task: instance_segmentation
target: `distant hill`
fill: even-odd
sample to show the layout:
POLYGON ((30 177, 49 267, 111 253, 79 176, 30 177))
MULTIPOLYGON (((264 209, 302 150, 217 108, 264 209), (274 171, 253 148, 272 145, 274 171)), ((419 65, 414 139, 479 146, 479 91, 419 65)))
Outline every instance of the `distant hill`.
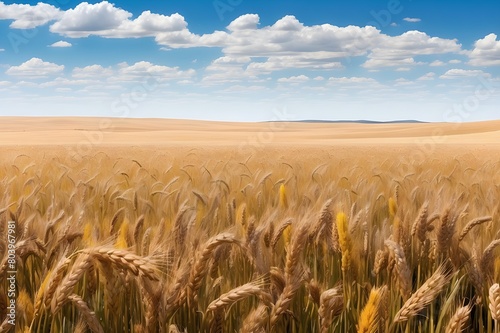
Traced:
POLYGON ((349 123, 372 124, 402 124, 406 123, 410 124, 421 123, 428 123, 426 122, 415 120, 405 120, 383 121, 361 120, 296 120, 294 121, 275 121, 278 122, 283 122, 306 123, 349 123))

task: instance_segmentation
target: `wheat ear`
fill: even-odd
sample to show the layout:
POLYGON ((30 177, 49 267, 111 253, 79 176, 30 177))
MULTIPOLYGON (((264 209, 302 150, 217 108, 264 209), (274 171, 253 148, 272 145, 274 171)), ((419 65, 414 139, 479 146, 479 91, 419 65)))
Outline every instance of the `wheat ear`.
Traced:
POLYGON ((460 233, 458 240, 461 241, 465 238, 465 237, 475 226, 488 222, 492 221, 492 217, 490 216, 485 216, 487 217, 482 217, 474 219, 468 223, 467 224, 462 230, 460 233))
POLYGON ((490 287, 489 292, 489 307, 491 314, 492 319, 497 323, 500 319, 500 286, 497 282, 490 287))
POLYGON ((344 297, 342 287, 340 284, 339 286, 329 289, 321 293, 319 304, 318 314, 320 318, 320 329, 322 333, 327 332, 329 329, 335 317, 341 314, 344 309, 344 297))
POLYGON ((392 253, 396 263, 396 268, 400 292, 404 297, 408 297, 411 293, 411 273, 407 263, 406 258, 404 252, 402 248, 399 244, 395 242, 390 240, 386 240, 385 244, 392 253))
POLYGON ((84 254, 79 256, 72 267, 71 271, 62 280, 61 285, 57 288, 51 301, 51 310, 53 314, 57 312, 68 300, 68 296, 71 295, 73 289, 78 282, 90 266, 91 262, 90 256, 84 254))
POLYGON ((95 259, 103 263, 103 264, 110 263, 117 267, 133 273, 135 275, 141 275, 155 281, 159 280, 156 267, 153 260, 149 257, 142 257, 135 254, 130 251, 103 246, 91 248, 82 250, 82 252, 95 259))
POLYGON ((469 304, 468 306, 464 306, 457 309, 447 325, 445 333, 460 333, 465 329, 467 325, 472 307, 469 304))
POLYGON ((433 301, 448 283, 452 275, 445 271, 444 265, 441 265, 427 281, 414 293, 409 298, 395 316, 394 322, 401 322, 406 321, 415 315, 433 301))
POLYGON ((266 322, 267 322, 269 316, 268 312, 268 308, 265 304, 261 304, 251 312, 244 320, 242 326, 241 333, 265 333, 266 322))
POLYGON ((495 239, 497 240, 492 241, 483 252, 479 264, 479 266, 481 270, 482 275, 486 277, 490 277, 493 271, 493 266, 495 259, 495 250, 500 244, 500 239, 495 239))
POLYGON ((382 326, 385 324, 384 321, 386 309, 386 303, 385 301, 388 295, 388 291, 387 286, 384 286, 380 288, 375 288, 371 290, 369 298, 366 304, 361 313, 359 321, 358 329, 358 333, 367 333, 382 332, 382 326))
POLYGON ((83 317, 90 330, 95 333, 104 333, 104 331, 100 324, 98 319, 95 314, 89 307, 85 301, 79 296, 75 294, 73 294, 66 297, 76 306, 83 317))
POLYGON ((227 293, 222 294, 219 298, 211 302, 207 308, 207 311, 215 312, 224 307, 229 306, 247 297, 254 296, 258 296, 261 294, 262 290, 258 282, 251 282, 233 289, 227 293))
POLYGON ((190 295, 190 299, 193 300, 197 293, 202 281, 206 274, 208 270, 208 263, 211 258, 213 253, 220 245, 225 244, 237 244, 241 246, 244 246, 242 242, 237 239, 235 235, 228 233, 223 233, 211 238, 207 241, 203 247, 200 254, 192 268, 188 284, 189 291, 190 295))
POLYGON ((291 303, 294 296, 301 285, 304 279, 304 273, 302 269, 295 269, 293 276, 286 278, 287 282, 283 290, 275 304, 272 308, 270 320, 271 327, 273 327, 277 322, 280 316, 286 312, 288 308, 291 303))

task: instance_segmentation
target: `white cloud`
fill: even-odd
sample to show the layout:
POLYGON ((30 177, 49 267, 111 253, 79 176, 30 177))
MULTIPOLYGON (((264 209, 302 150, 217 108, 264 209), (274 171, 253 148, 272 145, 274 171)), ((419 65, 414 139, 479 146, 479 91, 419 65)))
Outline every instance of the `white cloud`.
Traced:
POLYGON ((285 16, 270 26, 257 28, 258 20, 258 15, 244 15, 231 23, 228 27, 230 31, 225 38, 221 38, 224 47, 223 51, 225 54, 255 56, 289 56, 295 54, 300 54, 304 57, 308 54, 323 52, 322 58, 339 58, 366 54, 367 50, 376 44, 381 32, 373 27, 361 27, 355 26, 339 27, 328 24, 309 26, 305 26, 293 16, 285 16), (243 27, 246 29, 239 29, 235 27, 243 27))
POLYGON ((0 48, 0 52, 4 52, 5 50, 6 49, 0 48))
POLYGON ((455 79, 471 77, 476 77, 480 76, 485 77, 491 77, 491 74, 483 72, 484 71, 478 70, 474 70, 454 69, 450 69, 444 74, 439 77, 442 79, 455 79))
POLYGON ((77 67, 74 68, 72 72, 72 78, 83 79, 97 78, 104 77, 108 77, 112 75, 113 75, 113 70, 110 68, 105 68, 100 65, 95 64, 97 65, 92 65, 81 68, 77 67))
POLYGON ((41 78, 54 75, 60 74, 64 69, 64 65, 59 65, 52 63, 44 61, 38 58, 33 58, 29 60, 18 66, 13 66, 6 70, 6 74, 13 76, 24 77, 41 78))
POLYGON ((11 85, 11 82, 7 81, 0 81, 0 87, 7 87, 11 85))
POLYGON ((413 18, 405 17, 407 18, 402 19, 407 22, 414 23, 421 22, 421 19, 419 18, 413 18))
POLYGON ((384 67, 409 66, 413 66, 418 65, 424 63, 417 62, 411 57, 403 58, 399 59, 395 58, 385 58, 377 56, 370 55, 368 60, 361 66, 368 69, 375 69, 384 67))
POLYGON ((318 76, 312 79, 315 81, 324 81, 325 79, 325 78, 321 76, 318 76))
POLYGON ((402 86, 409 85, 413 84, 413 82, 407 79, 403 78, 400 78, 395 80, 395 85, 398 86, 402 86))
POLYGON ((184 79, 193 77, 196 73, 192 68, 185 71, 181 70, 177 67, 172 67, 157 65, 145 61, 141 61, 129 66, 127 63, 122 63, 118 65, 119 69, 117 75, 110 78, 110 81, 134 81, 146 78, 153 78, 160 81, 165 81, 177 79, 184 79))
POLYGON ((256 30, 259 23, 259 16, 256 14, 247 14, 239 17, 230 23, 227 29, 230 31, 253 30, 256 30))
POLYGON ((11 28, 20 29, 31 29, 45 24, 60 17, 62 13, 58 8, 48 4, 40 2, 37 5, 33 6, 25 4, 13 4, 7 5, 3 2, 0 2, 0 20, 14 20, 10 25, 11 28))
POLYGON ((500 40, 497 40, 497 34, 491 33, 483 38, 476 41, 474 45, 474 49, 468 54, 470 59, 469 64, 475 66, 491 66, 500 65, 500 40))
POLYGON ((71 47, 72 45, 72 44, 66 41, 59 41, 54 43, 48 46, 51 46, 49 47, 64 48, 71 47))
POLYGON ((434 67, 444 66, 445 64, 444 62, 439 60, 436 60, 432 62, 429 65, 429 66, 434 67))
POLYGON ((397 23, 393 22, 389 25, 392 27, 396 27, 399 25, 397 23))
POLYGON ((334 84, 353 84, 378 83, 377 81, 371 78, 361 77, 330 77, 328 80, 329 83, 334 84))
POLYGON ((453 59, 451 60, 447 63, 454 64, 458 64, 462 63, 462 61, 457 59, 453 59))
POLYGON ((214 60, 205 70, 207 75, 203 77, 202 82, 206 85, 218 84, 222 83, 237 82, 243 81, 243 79, 247 78, 247 74, 245 72, 245 66, 252 61, 250 57, 227 56, 223 56, 214 60))
POLYGON ((223 92, 234 93, 250 93, 258 91, 263 91, 267 89, 266 87, 258 85, 251 86, 235 85, 231 85, 231 86, 222 90, 223 92))
POLYGON ((58 87, 77 86, 83 86, 91 84, 98 82, 94 80, 72 80, 65 78, 59 77, 51 81, 45 82, 41 84, 40 83, 40 87, 58 87))
POLYGON ((377 46, 373 48, 371 53, 369 54, 368 59, 362 66, 369 69, 384 67, 398 67, 412 65, 423 64, 420 62, 416 62, 413 57, 420 55, 429 55, 449 53, 455 53, 460 51, 461 45, 455 40, 444 39, 437 37, 430 37, 425 33, 418 31, 408 31, 401 35, 392 37, 385 35, 381 35, 382 37, 377 46))
POLYGON ((277 81, 277 82, 282 83, 302 83, 306 82, 310 80, 310 78, 304 75, 298 75, 300 76, 295 76, 280 78, 277 81))
POLYGON ((66 36, 75 37, 86 37, 90 35, 103 35, 118 28, 122 23, 132 16, 132 14, 122 9, 117 8, 109 2, 105 1, 95 4, 91 4, 84 2, 78 4, 75 8, 65 11, 58 21, 51 25, 50 30, 52 32, 59 33, 66 36))
POLYGON ((191 33, 187 28, 180 30, 175 30, 157 33, 155 39, 155 40, 159 45, 163 45, 171 48, 180 48, 203 47, 217 47, 225 45, 227 39, 229 35, 225 32, 220 31, 216 31, 210 34, 198 35, 191 33))
POLYGON ((269 56, 265 62, 252 62, 247 66, 246 71, 248 75, 254 75, 267 74, 276 71, 294 68, 304 68, 322 70, 326 70, 339 69, 343 67, 341 63, 330 58, 329 57, 318 52, 313 54, 303 56, 299 54, 294 56, 269 56))
MULTIPOLYGON (((65 36, 76 38, 81 38, 93 35, 108 38, 126 38, 155 37, 159 44, 172 47, 181 47, 186 44, 193 44, 202 38, 195 35, 188 31, 186 22, 183 16, 177 13, 167 16, 146 11, 142 12, 137 18, 131 20, 132 14, 124 9, 118 8, 113 4, 104 1, 96 4, 90 4, 86 2, 80 3, 75 8, 65 11, 59 20, 50 26, 50 31, 65 36)), ((206 40, 206 44, 210 44, 211 40, 206 40)))
POLYGON ((436 74, 434 72, 431 72, 427 73, 417 79, 417 81, 423 81, 434 80, 436 74))
POLYGON ((177 13, 168 16, 152 13, 149 11, 145 11, 133 21, 124 21, 118 29, 128 36, 140 37, 141 36, 150 36, 160 32, 173 31, 181 31, 186 29, 187 24, 183 16, 177 13))

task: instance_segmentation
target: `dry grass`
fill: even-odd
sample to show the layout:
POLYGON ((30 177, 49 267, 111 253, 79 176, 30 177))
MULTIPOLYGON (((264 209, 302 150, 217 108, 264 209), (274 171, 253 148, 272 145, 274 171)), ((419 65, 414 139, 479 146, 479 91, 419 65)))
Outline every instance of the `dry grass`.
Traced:
MULTIPOLYGON (((150 158, 133 156, 119 158, 100 152, 76 161, 52 156, 32 158, 23 154, 0 163, 0 186, 5 194, 0 199, 0 230, 4 236, 8 221, 15 221, 17 241, 18 318, 15 331, 50 332, 379 332, 496 332, 500 318, 498 249, 500 224, 500 161, 474 162, 463 158, 409 162, 406 158, 393 156, 354 160, 341 155, 320 161, 304 156, 290 156, 269 160, 256 156, 224 155, 202 158, 196 149, 179 155, 150 158)), ((0 284, 0 330, 7 331, 6 312, 5 284, 0 284)), ((5 282, 6 268, 6 237, 0 239, 0 274, 5 282)))

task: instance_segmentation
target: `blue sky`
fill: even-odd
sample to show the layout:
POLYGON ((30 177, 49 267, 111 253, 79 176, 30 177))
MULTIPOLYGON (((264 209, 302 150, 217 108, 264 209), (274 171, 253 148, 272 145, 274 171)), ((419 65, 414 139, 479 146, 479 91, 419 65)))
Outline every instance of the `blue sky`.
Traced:
POLYGON ((182 118, 247 121, 317 119, 363 119, 380 120, 413 119, 429 121, 474 121, 500 118, 500 2, 488 0, 473 1, 429 0, 348 1, 220 0, 201 1, 187 0, 149 1, 79 2, 71 0, 52 0, 44 2, 0 2, 0 115, 45 115, 182 118))

